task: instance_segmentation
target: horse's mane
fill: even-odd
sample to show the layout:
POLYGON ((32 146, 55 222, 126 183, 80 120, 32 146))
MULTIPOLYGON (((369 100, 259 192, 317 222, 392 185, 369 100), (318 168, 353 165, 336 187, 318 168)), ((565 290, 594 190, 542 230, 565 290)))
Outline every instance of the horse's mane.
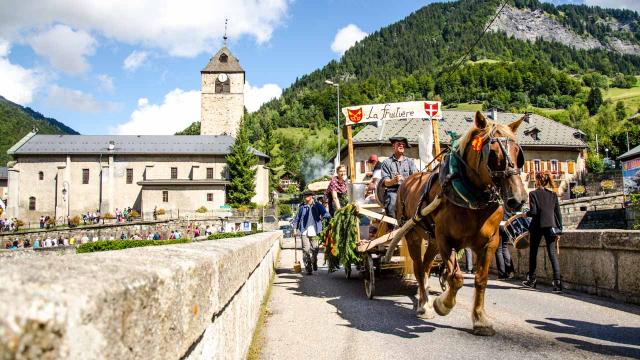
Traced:
POLYGON ((479 129, 475 126, 469 129, 460 139, 458 143, 458 148, 461 156, 464 156, 464 152, 471 141, 478 136, 481 136, 485 141, 492 132, 498 132, 501 136, 505 136, 515 140, 515 135, 509 126, 507 125, 489 121, 487 121, 487 125, 483 129, 479 129))

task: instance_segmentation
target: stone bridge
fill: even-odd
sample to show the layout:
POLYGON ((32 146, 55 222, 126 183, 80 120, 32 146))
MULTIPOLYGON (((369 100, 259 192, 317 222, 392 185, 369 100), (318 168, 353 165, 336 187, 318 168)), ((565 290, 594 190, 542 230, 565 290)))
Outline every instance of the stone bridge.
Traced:
MULTIPOLYGON (((423 320, 414 315, 416 285, 391 273, 383 273, 377 283, 375 300, 366 299, 363 283, 354 268, 352 279, 346 279, 342 270, 329 274, 323 265, 312 277, 292 272, 294 253, 287 244, 280 252, 281 232, 262 233, 241 238, 86 254, 61 254, 57 256, 17 256, 0 261, 0 359, 246 359, 253 338, 252 358, 277 359, 309 358, 314 359, 364 359, 391 358, 424 359, 600 358, 604 355, 640 359, 640 278, 637 265, 640 261, 640 231, 572 230, 563 235, 560 252, 561 266, 567 290, 562 295, 551 294, 546 283, 550 270, 540 250, 539 290, 522 289, 518 280, 506 281, 491 280, 487 292, 487 311, 498 333, 494 337, 482 338, 472 335, 470 313, 473 289, 473 275, 466 275, 465 284, 458 297, 458 305, 449 316, 423 320), (263 324, 259 322, 262 301, 276 272, 263 324), (254 337, 255 328, 262 330, 254 337)), ((526 272, 527 251, 512 251, 518 273, 526 272)), ((434 295, 440 291, 436 278, 431 277, 431 289, 434 295)))

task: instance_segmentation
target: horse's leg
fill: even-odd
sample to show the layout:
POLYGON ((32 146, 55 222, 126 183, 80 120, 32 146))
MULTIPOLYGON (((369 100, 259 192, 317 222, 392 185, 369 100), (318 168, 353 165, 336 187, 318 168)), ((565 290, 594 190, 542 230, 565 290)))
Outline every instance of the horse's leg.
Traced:
POLYGON ((491 336, 495 335, 495 331, 491 323, 486 314, 484 307, 484 297, 488 279, 488 273, 492 258, 499 243, 499 233, 497 232, 486 245, 477 252, 477 268, 475 276, 475 286, 474 303, 472 313, 473 329, 474 335, 491 336))
POLYGON ((418 302, 416 312, 418 317, 422 317, 427 315, 426 307, 427 301, 428 303, 427 293, 425 289, 425 285, 424 268, 422 262, 421 250, 422 246, 422 238, 418 235, 416 231, 411 231, 405 235, 407 245, 410 256, 413 262, 413 267, 414 275, 418 283, 418 302))
POLYGON ((429 291, 430 287, 429 284, 430 274, 434 259, 438 252, 438 249, 434 241, 429 242, 427 237, 427 248, 423 260, 425 279, 425 292, 427 297, 426 312, 424 317, 429 319, 435 317, 434 313, 433 304, 433 298, 429 296, 429 291))
POLYGON ((437 236, 437 243, 441 250, 440 252, 443 260, 447 262, 447 282, 449 286, 447 287, 446 291, 439 295, 434 302, 434 308, 438 315, 444 316, 448 315, 457 302, 455 298, 458 290, 463 286, 464 278, 458 263, 455 250, 446 245, 446 240, 437 236))

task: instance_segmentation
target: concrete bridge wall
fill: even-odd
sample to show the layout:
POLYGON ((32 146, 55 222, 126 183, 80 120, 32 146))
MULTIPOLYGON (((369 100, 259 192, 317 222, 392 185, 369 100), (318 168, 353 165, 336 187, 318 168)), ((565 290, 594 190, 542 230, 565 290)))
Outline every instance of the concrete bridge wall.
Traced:
MULTIPOLYGON (((559 259, 562 278, 567 288, 613 298, 632 303, 640 304, 640 274, 638 264, 640 264, 640 231, 630 230, 569 230, 561 237, 559 259)), ((552 271, 543 240, 537 255, 537 261, 538 265, 537 274, 539 281, 550 283, 552 279, 552 271)), ((511 250, 516 272, 524 278, 528 272, 529 260, 529 249, 521 250, 511 250)), ((492 265, 495 271, 495 259, 492 265)))
POLYGON ((628 229, 628 224, 623 193, 619 192, 607 194, 560 201, 560 205, 565 229, 628 229))
POLYGON ((281 231, 257 234, 241 238, 96 253, 53 256, 22 257, 3 262, 0 274, 0 359, 238 359, 246 356, 259 313, 260 305, 270 281, 278 254, 281 231))

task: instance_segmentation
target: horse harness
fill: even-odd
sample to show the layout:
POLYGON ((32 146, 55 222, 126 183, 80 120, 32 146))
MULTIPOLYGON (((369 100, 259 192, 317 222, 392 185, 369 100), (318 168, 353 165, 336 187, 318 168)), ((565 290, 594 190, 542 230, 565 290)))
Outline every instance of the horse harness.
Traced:
MULTIPOLYGON (((495 136, 495 124, 490 132, 488 137, 484 138, 477 164, 475 168, 469 165, 460 154, 459 145, 456 140, 451 149, 446 153, 437 169, 431 173, 427 182, 423 189, 420 201, 414 219, 419 216, 420 211, 427 202, 429 193, 437 180, 440 184, 441 190, 438 196, 442 196, 455 205, 466 209, 479 210, 501 205, 502 201, 499 188, 495 183, 511 176, 520 174, 520 170, 524 164, 524 155, 521 147, 510 138, 495 136), (467 179, 463 172, 470 172, 479 176, 478 169, 481 165, 486 166, 493 183, 485 189, 479 189, 467 179), (504 167, 499 169, 492 169, 489 164, 490 145, 498 142, 499 148, 505 157, 504 167), (511 144, 518 148, 518 157, 514 163, 509 151, 511 144)), ((432 216, 428 216, 426 225, 421 220, 416 223, 433 236, 434 233, 434 222, 432 216)))

